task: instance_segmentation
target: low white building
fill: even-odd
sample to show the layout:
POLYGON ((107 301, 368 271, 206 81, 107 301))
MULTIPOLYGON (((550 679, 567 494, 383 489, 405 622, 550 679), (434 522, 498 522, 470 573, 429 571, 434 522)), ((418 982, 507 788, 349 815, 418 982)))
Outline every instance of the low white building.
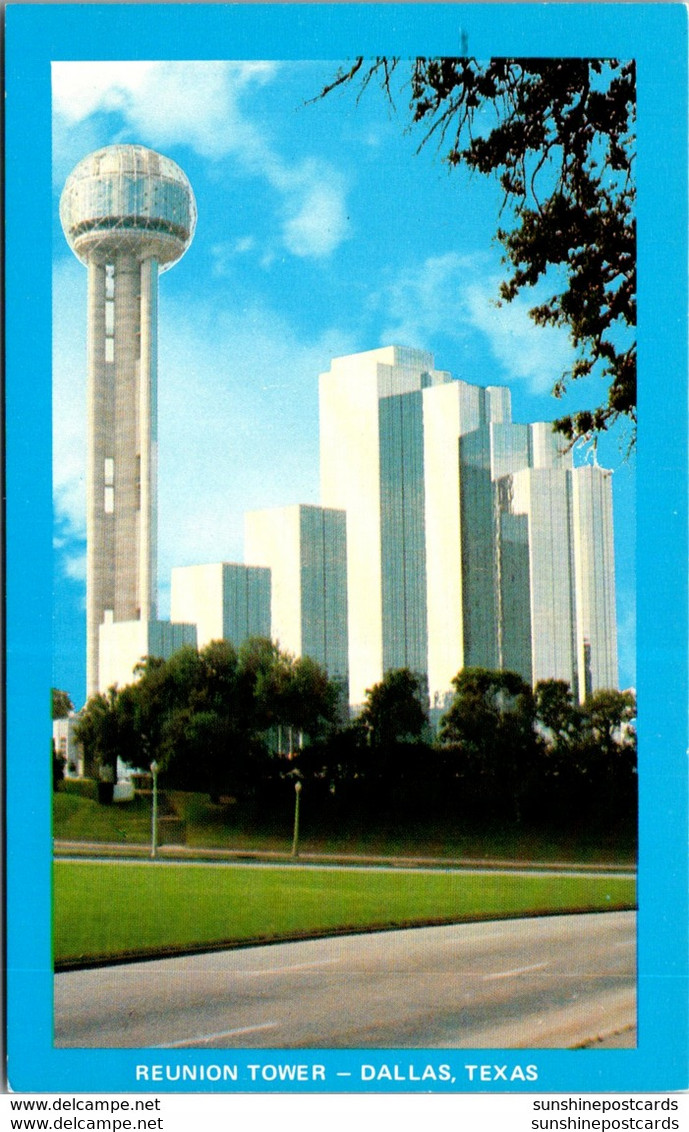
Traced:
POLYGON ((66 717, 53 720, 53 739, 56 755, 63 760, 65 777, 74 778, 85 776, 84 757, 83 750, 75 735, 75 730, 80 718, 79 713, 71 713, 66 717))
POLYGON ((270 570, 263 567, 222 562, 173 568, 171 575, 171 617, 173 621, 193 623, 197 630, 197 647, 201 649, 213 640, 227 640, 237 647, 250 637, 271 637, 271 581, 270 570))
POLYGON ((132 620, 128 621, 113 621, 106 612, 106 619, 99 627, 99 665, 98 669, 99 691, 105 692, 114 685, 121 687, 133 683, 136 679, 134 668, 147 657, 156 657, 167 659, 185 645, 196 646, 197 640, 196 626, 191 624, 157 621, 132 620))

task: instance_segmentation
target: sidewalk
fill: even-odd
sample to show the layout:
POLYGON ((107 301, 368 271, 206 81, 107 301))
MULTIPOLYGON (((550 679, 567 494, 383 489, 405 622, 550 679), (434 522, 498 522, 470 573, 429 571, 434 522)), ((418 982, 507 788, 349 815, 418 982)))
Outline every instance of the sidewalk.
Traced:
MULTIPOLYGON (((312 852, 300 851, 298 861, 302 863, 330 865, 379 866, 406 868, 469 869, 535 871, 616 873, 635 875, 635 865, 617 864, 602 864, 486 858, 445 858, 413 856, 312 852)), ((156 859, 167 861, 191 861, 219 863, 263 862, 268 863, 294 863, 295 859, 287 852, 260 850, 204 848, 181 845, 164 845, 157 848, 156 859)), ((57 840, 53 843, 55 858, 67 856, 104 859, 133 858, 150 859, 150 846, 145 844, 88 842, 57 840)))

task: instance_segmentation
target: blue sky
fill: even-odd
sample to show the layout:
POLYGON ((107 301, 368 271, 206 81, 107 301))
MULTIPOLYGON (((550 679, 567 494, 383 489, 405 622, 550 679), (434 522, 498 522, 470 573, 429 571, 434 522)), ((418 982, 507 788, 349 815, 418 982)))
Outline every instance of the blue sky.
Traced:
MULTIPOLYGON (((171 566, 243 558, 243 515, 249 509, 319 500, 317 381, 333 356, 392 343, 432 350, 437 366, 469 381, 510 385, 514 420, 551 419, 570 407, 549 392, 572 356, 564 333, 534 328, 526 312, 540 295, 526 296, 499 310, 494 304, 501 275, 500 250, 493 240, 501 197, 495 183, 446 168, 432 144, 417 152, 421 136, 405 133, 407 94, 401 91, 396 113, 372 87, 357 104, 352 89, 309 103, 333 76, 335 63, 217 62, 53 63, 54 325, 55 684, 68 690, 79 707, 84 695, 86 272, 69 250, 59 227, 58 204, 63 182, 76 163, 91 150, 117 142, 141 142, 175 159, 187 173, 196 194, 199 216, 195 239, 185 257, 161 278, 159 352, 159 605, 167 616, 171 566)), ((602 442, 597 459, 614 470, 620 686, 635 685, 634 540, 634 459, 625 462, 626 437, 614 435, 602 442)), ((600 380, 582 384, 572 405, 595 404, 604 391, 600 380)))

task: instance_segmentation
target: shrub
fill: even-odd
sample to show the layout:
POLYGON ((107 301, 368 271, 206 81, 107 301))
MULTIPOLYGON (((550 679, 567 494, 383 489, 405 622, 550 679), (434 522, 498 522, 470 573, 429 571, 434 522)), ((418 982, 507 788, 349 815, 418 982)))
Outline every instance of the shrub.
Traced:
POLYGON ((58 792, 75 795, 93 800, 97 800, 98 794, 98 784, 95 780, 86 778, 65 778, 58 784, 58 792))

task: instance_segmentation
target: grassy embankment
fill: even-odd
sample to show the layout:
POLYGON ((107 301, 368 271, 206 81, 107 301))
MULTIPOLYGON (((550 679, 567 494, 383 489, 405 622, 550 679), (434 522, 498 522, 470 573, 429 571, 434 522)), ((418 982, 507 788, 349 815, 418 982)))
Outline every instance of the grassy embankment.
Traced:
MULTIPOLYGON (((635 850, 632 834, 622 835, 610 826, 604 830, 507 828, 502 826, 472 828, 467 821, 424 823, 386 819, 380 814, 374 822, 369 815, 339 815, 337 820, 324 820, 322 815, 309 811, 309 797, 302 795, 301 852, 434 857, 442 861, 463 857, 476 859, 497 858, 517 861, 634 864, 635 850)), ((172 820, 169 837, 164 818, 160 828, 162 842, 174 841, 182 830, 184 843, 191 848, 223 848, 247 852, 273 851, 289 854, 292 840, 293 799, 289 796, 278 819, 245 811, 237 806, 213 805, 205 795, 169 792, 163 812, 172 820)), ((54 837, 65 840, 105 842, 126 845, 147 845, 151 835, 150 799, 140 796, 132 802, 105 806, 74 794, 58 793, 54 799, 54 837)))
POLYGON ((117 862, 79 863, 56 861, 54 889, 54 953, 57 966, 142 955, 199 949, 209 946, 264 941, 345 930, 355 930, 555 912, 633 907, 635 899, 634 878, 556 876, 525 876, 491 873, 475 874, 348 869, 233 866, 124 864, 117 862))

